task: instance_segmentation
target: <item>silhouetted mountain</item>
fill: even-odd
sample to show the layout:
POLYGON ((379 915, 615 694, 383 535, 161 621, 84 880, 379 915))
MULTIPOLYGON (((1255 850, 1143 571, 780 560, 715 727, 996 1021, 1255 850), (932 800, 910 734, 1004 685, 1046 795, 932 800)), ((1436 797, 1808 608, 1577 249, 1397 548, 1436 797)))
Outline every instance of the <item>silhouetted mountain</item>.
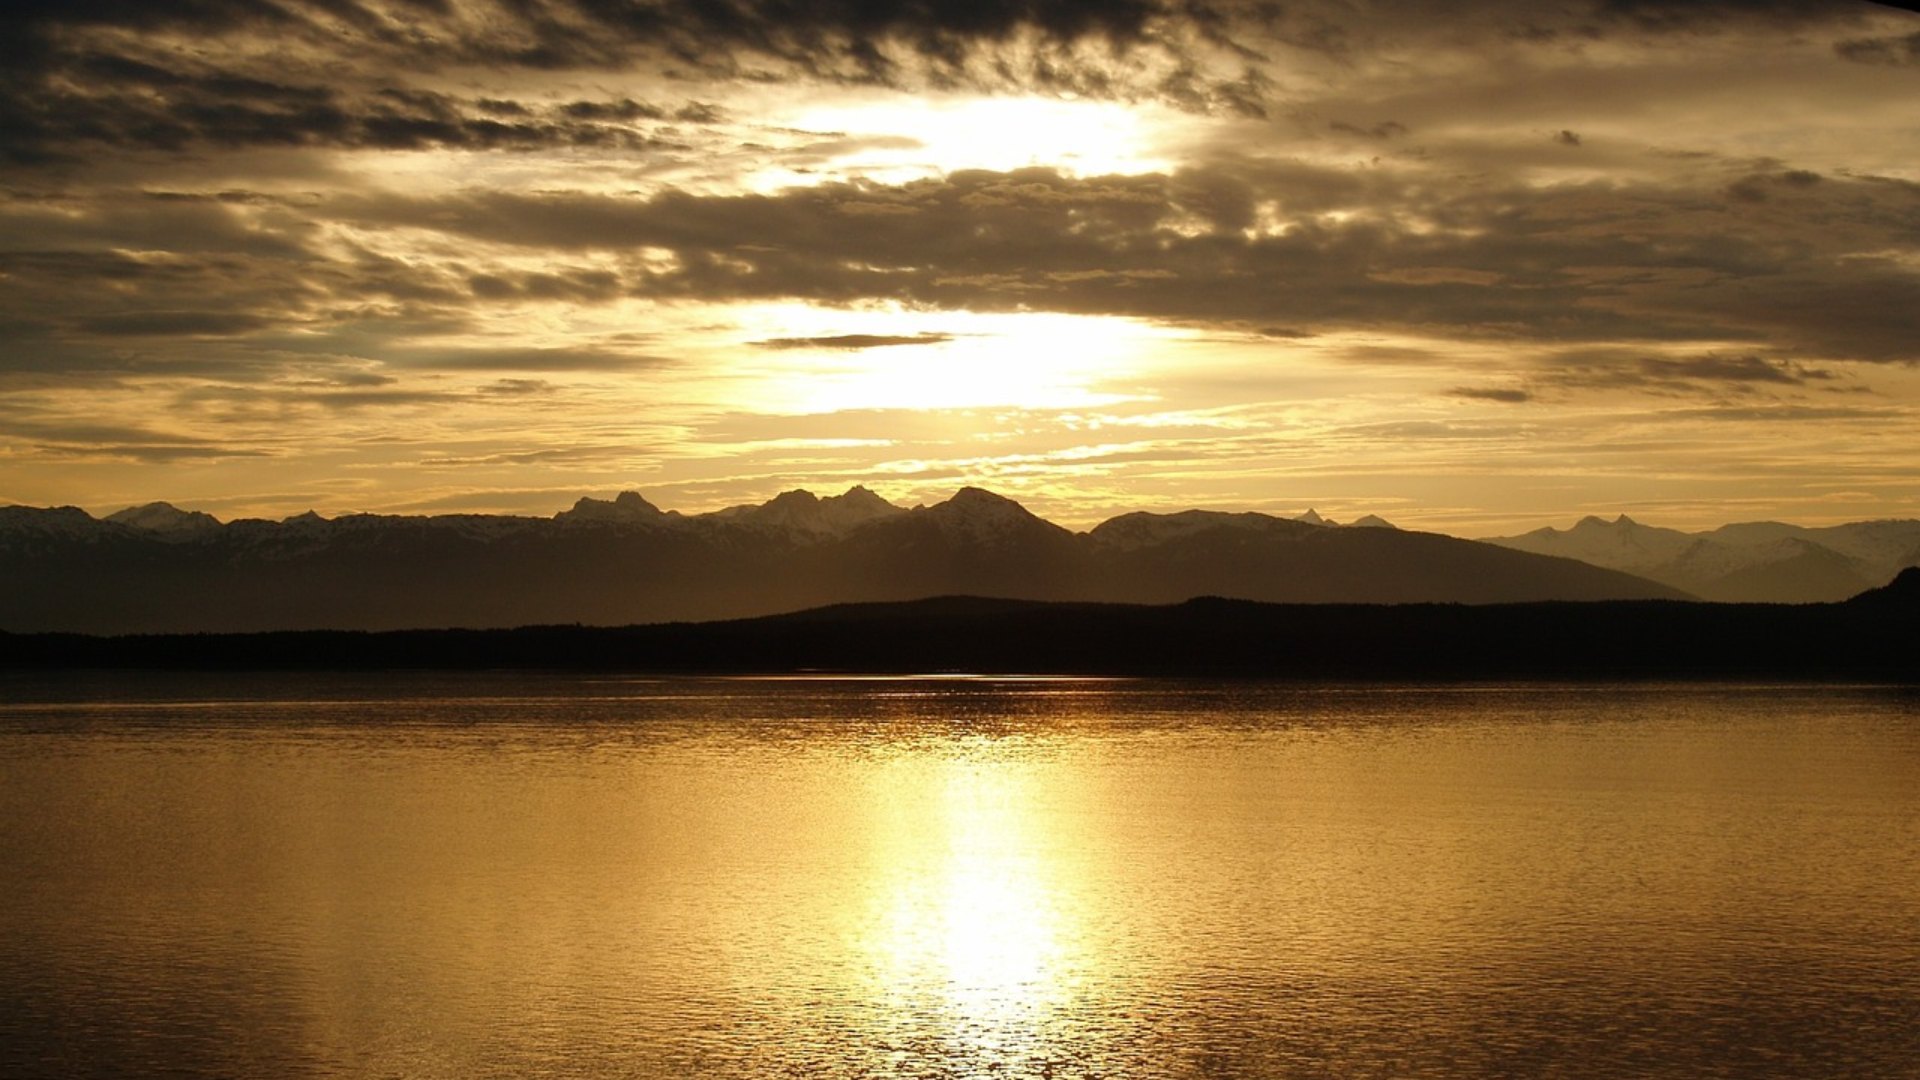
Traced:
POLYGON ((1086 533, 1070 532, 989 491, 965 487, 944 503, 906 510, 858 487, 832 498, 790 491, 765 504, 694 515, 662 510, 632 491, 610 500, 586 498, 550 519, 482 515, 402 516, 359 514, 327 519, 310 512, 278 522, 250 519, 225 524, 156 503, 99 521, 76 509, 0 508, 0 629, 104 632, 626 623, 737 618, 850 601, 889 601, 962 593, 1040 600, 1164 603, 1203 594, 1288 602, 1488 602, 1678 597, 1676 590, 1611 570, 1444 536, 1385 528, 1351 528, 1252 514, 1128 514, 1086 533))
POLYGON ((1568 531, 1546 528, 1518 536, 1491 538, 1486 542, 1518 550, 1572 558, 1672 585, 1704 599, 1731 602, 1817 602, 1839 600, 1888 580, 1903 567, 1920 564, 1920 521, 1874 521, 1811 529, 1777 522, 1738 523, 1700 534, 1645 526, 1622 515, 1611 523, 1596 517, 1585 518, 1568 531))
POLYGON ((653 524, 665 522, 667 515, 636 492, 628 491, 619 494, 611 501, 583 497, 569 510, 555 514, 555 521, 580 525, 595 524, 653 524))
POLYGON ((1684 594, 1641 579, 1568 560, 1539 557, 1437 534, 1375 528, 1335 528, 1259 515, 1191 511, 1173 515, 1129 514, 1100 525, 1088 535, 1102 546, 1098 560, 1105 578, 1130 584, 1126 599, 1155 603, 1208 595, 1294 603, 1515 602, 1533 600, 1588 600, 1680 597, 1684 594))

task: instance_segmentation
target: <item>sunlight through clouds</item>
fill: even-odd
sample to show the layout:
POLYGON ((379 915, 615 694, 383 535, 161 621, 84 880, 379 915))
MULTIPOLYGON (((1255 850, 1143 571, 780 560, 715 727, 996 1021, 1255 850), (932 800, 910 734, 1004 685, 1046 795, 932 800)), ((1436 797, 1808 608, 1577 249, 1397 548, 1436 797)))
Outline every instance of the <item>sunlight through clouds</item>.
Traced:
POLYGON ((1127 320, 1038 313, 988 314, 968 312, 842 311, 786 308, 756 310, 741 317, 741 327, 761 342, 794 342, 764 362, 748 401, 766 412, 824 413, 870 409, 962 409, 1003 406, 1031 409, 1086 409, 1139 399, 1138 390, 1128 390, 1150 361, 1156 344, 1178 338, 1178 333, 1127 320), (929 325, 941 328, 927 337, 918 337, 929 325))
POLYGON ((795 129, 854 136, 848 153, 833 158, 813 175, 778 172, 755 178, 754 186, 766 189, 825 178, 863 177, 895 184, 961 169, 1008 171, 1035 166, 1053 167, 1078 176, 1164 172, 1175 163, 1158 152, 1155 136, 1178 120, 1164 108, 1097 101, 1036 98, 933 97, 909 102, 886 96, 860 103, 812 106, 792 115, 776 115, 776 124, 795 129), (906 135, 895 144, 874 143, 878 137, 906 135))
POLYGON ((19 42, 0 100, 0 331, 0 500, 112 510, 161 498, 258 513, 448 505, 553 513, 575 492, 641 487, 707 507, 873 476, 1012 483, 1067 521, 1100 507, 1249 509, 1301 499, 1399 507, 1398 518, 1512 529, 1622 496, 1625 476, 1654 488, 1638 495, 1711 524, 1718 499, 1792 518, 1920 514, 1911 467, 1864 475, 1857 455, 1908 461, 1920 411, 1916 356, 1911 15, 1885 6, 1607 4, 1344 5, 797 6, 746 19, 730 5, 429 4, 196 2, 111 9, 31 5, 6 25, 19 42), (1069 417, 1234 416, 1230 441, 1114 437, 1069 417), (1624 438, 1607 417, 1659 415, 1660 438, 1624 438))

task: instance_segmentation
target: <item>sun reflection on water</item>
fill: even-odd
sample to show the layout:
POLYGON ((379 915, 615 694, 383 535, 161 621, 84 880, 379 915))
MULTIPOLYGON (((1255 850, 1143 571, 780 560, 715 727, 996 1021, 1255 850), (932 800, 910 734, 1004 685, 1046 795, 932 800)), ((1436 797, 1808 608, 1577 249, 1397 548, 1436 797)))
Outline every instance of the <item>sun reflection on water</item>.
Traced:
POLYGON ((898 847, 897 871, 884 885, 870 939, 874 976, 899 1017, 915 1016, 921 1036, 937 1042, 948 1064, 1000 1064, 1046 1056, 1061 1017, 1072 1004, 1075 930, 1049 837, 1035 831, 1027 809, 1035 794, 1031 775, 977 762, 947 762, 926 789, 929 797, 894 819, 890 842, 898 847))

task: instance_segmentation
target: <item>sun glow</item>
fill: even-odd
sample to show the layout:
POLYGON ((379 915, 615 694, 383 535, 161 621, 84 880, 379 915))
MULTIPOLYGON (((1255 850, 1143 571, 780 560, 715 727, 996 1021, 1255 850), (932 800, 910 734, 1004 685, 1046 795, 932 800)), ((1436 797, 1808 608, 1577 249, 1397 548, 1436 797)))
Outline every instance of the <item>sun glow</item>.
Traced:
MULTIPOLYGON (((818 172, 832 178, 856 175, 895 182, 964 169, 1008 170, 1041 165, 1077 175, 1136 174, 1171 170, 1173 163, 1155 152, 1160 108, 1091 101, 1023 97, 901 101, 893 97, 860 104, 813 107, 785 118, 788 128, 845 136, 846 148, 818 172)), ((816 177, 788 178, 787 182, 812 182, 816 177)))
POLYGON ((1145 371, 1155 345, 1178 334, 1133 320, 1040 313, 945 312, 937 316, 901 310, 851 312, 781 307, 755 312, 742 322, 756 345, 777 345, 755 361, 753 384, 743 391, 766 412, 801 414, 861 409, 939 409, 1005 407, 1033 409, 1091 408, 1142 399, 1129 385, 1145 371))

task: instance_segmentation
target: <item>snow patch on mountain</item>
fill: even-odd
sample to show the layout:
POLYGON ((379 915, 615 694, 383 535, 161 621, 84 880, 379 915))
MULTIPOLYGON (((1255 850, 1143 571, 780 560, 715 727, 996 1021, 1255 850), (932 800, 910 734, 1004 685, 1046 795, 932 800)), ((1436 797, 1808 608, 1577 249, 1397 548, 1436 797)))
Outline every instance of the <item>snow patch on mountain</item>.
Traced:
POLYGON ((905 509, 892 504, 863 486, 856 485, 841 495, 821 498, 802 488, 785 492, 764 504, 736 506, 692 519, 701 522, 716 522, 761 528, 802 538, 838 537, 870 522, 907 513, 905 509))
POLYGON ((104 520, 172 539, 190 539, 216 532, 223 527, 221 522, 212 515, 197 511, 184 511, 166 502, 152 502, 141 506, 129 507, 109 515, 104 520))
POLYGON ((945 502, 918 508, 910 512, 922 515, 949 536, 968 542, 989 545, 1004 545, 1038 533, 1056 533, 1067 536, 1067 531, 1038 517, 1013 500, 978 487, 963 487, 945 502))

